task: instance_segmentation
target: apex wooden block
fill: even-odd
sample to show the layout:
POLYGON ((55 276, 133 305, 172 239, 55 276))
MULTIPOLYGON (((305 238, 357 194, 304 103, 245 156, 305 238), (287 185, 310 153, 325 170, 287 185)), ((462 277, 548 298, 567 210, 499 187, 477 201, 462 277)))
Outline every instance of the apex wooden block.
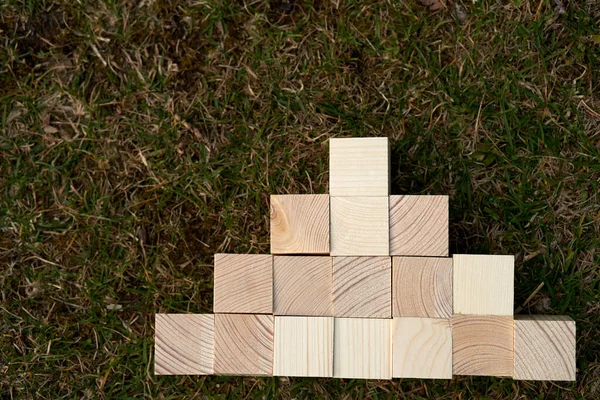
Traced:
POLYGON ((333 343, 334 321, 333 317, 300 317, 276 316, 275 321, 274 372, 274 376, 323 377, 333 377, 333 343))
POLYGON ((213 373, 213 350, 214 316, 210 314, 155 314, 155 375, 204 375, 213 373))
POLYGON ((393 318, 393 377, 398 378, 452 379, 452 331, 449 319, 413 318, 393 318))
POLYGON ((341 378, 376 379, 391 379, 392 374, 391 353, 391 319, 340 318, 335 318, 334 341, 334 377, 341 378))
POLYGON ((331 197, 331 255, 338 256, 389 256, 389 210, 388 197, 331 197))
POLYGON ((503 376, 509 377, 513 375, 514 365, 514 317, 498 316, 454 316, 452 320, 453 374, 458 375, 503 376))
POLYGON ((521 380, 553 380, 576 381, 576 322, 566 316, 553 316, 537 315, 535 316, 515 316, 515 364, 514 379, 521 380))
POLYGON ((238 254, 215 254, 214 277, 214 299, 213 308, 215 313, 242 313, 269 314, 273 313, 273 263, 271 255, 238 254))
POLYGON ((270 195, 270 230, 271 254, 328 254, 330 250, 330 239, 329 232, 330 228, 329 201, 329 195, 309 195, 270 195))
POLYGON ((335 317, 391 318, 391 277, 392 273, 390 257, 333 257, 333 311, 335 317))
POLYGON ((388 138, 331 138, 330 143, 330 185, 329 190, 331 196, 389 196, 390 167, 388 138))
POLYGON ((309 316, 332 316, 332 258, 327 256, 274 256, 274 315, 309 316))
POLYGON ((393 263, 393 317, 451 318, 452 313, 452 258, 418 257, 392 257, 393 263))
POLYGON ((273 372, 274 340, 274 317, 267 315, 233 314, 215 314, 214 341, 215 345, 214 356, 214 373, 222 375, 248 375, 255 376, 266 375, 271 376, 273 372))
POLYGON ((390 215, 390 254, 404 256, 422 256, 447 257, 449 246, 449 213, 448 196, 437 195, 433 196, 413 195, 393 195, 389 197, 390 215))
POLYGON ((514 256, 508 255, 453 255, 453 304, 454 314, 476 315, 513 315, 514 283, 514 256))

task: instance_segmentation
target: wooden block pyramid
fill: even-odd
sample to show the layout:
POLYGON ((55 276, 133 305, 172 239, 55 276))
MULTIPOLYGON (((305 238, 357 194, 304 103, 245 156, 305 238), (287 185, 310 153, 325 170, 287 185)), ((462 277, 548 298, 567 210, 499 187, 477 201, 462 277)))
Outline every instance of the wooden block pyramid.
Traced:
POLYGON ((575 322, 567 316, 513 316, 514 257, 510 255, 448 255, 448 196, 390 195, 389 147, 387 138, 346 138, 330 140, 330 194, 271 195, 270 212, 271 254, 216 254, 214 260, 214 314, 157 314, 155 329, 155 375, 201 374, 322 377, 376 379, 407 378, 451 379, 453 375, 500 376, 523 380, 575 380, 575 322))

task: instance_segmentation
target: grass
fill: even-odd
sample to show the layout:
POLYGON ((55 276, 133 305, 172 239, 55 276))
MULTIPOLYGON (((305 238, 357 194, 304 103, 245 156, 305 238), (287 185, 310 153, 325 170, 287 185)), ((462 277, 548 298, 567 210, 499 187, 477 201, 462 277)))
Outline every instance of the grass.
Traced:
POLYGON ((567 2, 565 14, 557 14, 552 0, 477 1, 463 4, 469 16, 464 24, 457 23, 451 9, 433 14, 415 1, 296 1, 292 9, 280 2, 167 1, 88 1, 5 0, 0 7, 0 398, 273 398, 600 398, 600 277, 598 272, 600 235, 600 8, 592 1, 567 2), (268 194, 273 193, 327 193, 329 136, 390 136, 392 145, 394 193, 450 194, 451 253, 505 253, 517 255, 515 304, 520 305, 541 283, 545 284, 521 312, 569 315, 577 320, 577 383, 516 382, 509 379, 456 377, 451 381, 411 380, 380 381, 225 377, 157 377, 153 375, 153 316, 155 312, 211 312, 212 297, 212 255, 217 252, 268 252, 268 194))

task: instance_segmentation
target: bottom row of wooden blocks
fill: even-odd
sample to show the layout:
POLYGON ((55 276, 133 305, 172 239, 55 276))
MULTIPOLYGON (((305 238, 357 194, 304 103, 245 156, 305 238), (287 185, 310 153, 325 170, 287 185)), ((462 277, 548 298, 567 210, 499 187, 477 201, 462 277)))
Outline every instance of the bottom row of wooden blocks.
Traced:
POLYGON ((449 379, 454 375, 476 375, 512 377, 522 380, 575 380, 575 322, 568 317, 548 316, 523 316, 511 317, 489 316, 454 316, 450 319, 406 318, 379 319, 317 317, 274 317, 270 315, 230 314, 157 314, 155 330, 155 373, 159 375, 192 375, 199 374, 325 377, 377 379, 404 378, 422 378, 449 379))

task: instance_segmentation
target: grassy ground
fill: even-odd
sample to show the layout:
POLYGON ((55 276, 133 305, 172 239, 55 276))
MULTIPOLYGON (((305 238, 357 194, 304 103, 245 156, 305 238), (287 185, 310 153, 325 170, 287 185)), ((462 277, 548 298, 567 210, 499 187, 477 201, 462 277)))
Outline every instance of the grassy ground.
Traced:
POLYGON ((414 0, 383 1, 297 1, 293 7, 276 0, 248 2, 206 0, 84 1, 4 0, 0 5, 0 398, 108 398, 129 397, 314 398, 600 398, 600 278, 597 266, 600 260, 600 8, 595 1, 564 1, 565 13, 556 13, 554 0, 479 1, 463 3, 468 16, 461 25, 450 9, 434 14, 414 0), (451 252, 517 254, 516 302, 519 306, 540 284, 544 285, 521 313, 569 314, 577 320, 577 383, 516 382, 509 379, 457 377, 451 381, 397 380, 383 382, 326 379, 154 377, 152 363, 154 312, 211 312, 212 299, 212 255, 216 252, 268 252, 268 194, 273 193, 326 193, 328 178, 328 140, 329 136, 389 135, 393 146, 393 193, 450 194, 451 252))

